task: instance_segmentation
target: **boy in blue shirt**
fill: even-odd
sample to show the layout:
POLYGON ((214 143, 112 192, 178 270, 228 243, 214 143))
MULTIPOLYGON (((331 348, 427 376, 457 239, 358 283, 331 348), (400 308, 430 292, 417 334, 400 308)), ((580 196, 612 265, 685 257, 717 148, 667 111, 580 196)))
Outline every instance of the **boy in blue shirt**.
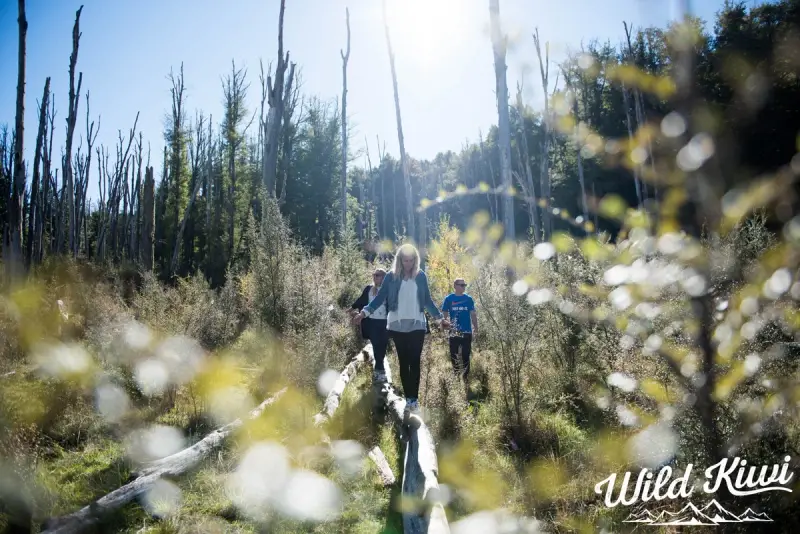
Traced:
POLYGON ((444 317, 450 320, 452 324, 449 337, 450 353, 454 371, 458 374, 460 373, 466 384, 470 366, 471 347, 473 336, 477 334, 477 318, 473 298, 465 293, 466 283, 463 278, 457 278, 454 282, 454 292, 445 297, 442 306, 444 317), (461 358, 459 358, 459 347, 461 351, 461 358))

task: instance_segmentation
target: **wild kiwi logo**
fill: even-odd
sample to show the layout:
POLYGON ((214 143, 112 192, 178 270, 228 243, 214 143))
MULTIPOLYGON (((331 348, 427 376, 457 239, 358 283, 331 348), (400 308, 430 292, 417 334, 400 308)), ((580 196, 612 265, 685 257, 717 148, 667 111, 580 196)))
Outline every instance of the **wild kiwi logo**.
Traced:
MULTIPOLYGON (((747 461, 736 457, 732 459, 726 458, 705 470, 705 484, 693 483, 693 464, 689 464, 681 475, 673 478, 673 468, 664 465, 657 473, 644 467, 632 485, 633 474, 626 471, 616 494, 615 489, 618 475, 614 473, 594 486, 596 494, 604 496, 605 505, 610 508, 620 505, 627 506, 653 501, 689 499, 698 488, 708 495, 713 495, 723 487, 733 496, 748 496, 771 491, 793 492, 786 485, 793 479, 794 473, 789 470, 790 456, 786 456, 782 464, 748 466, 747 461)), ((676 512, 662 511, 655 513, 645 509, 632 514, 623 522, 644 524, 653 526, 680 525, 714 526, 723 523, 767 522, 774 521, 765 513, 749 509, 739 514, 728 511, 713 498, 700 509, 690 501, 676 512)))

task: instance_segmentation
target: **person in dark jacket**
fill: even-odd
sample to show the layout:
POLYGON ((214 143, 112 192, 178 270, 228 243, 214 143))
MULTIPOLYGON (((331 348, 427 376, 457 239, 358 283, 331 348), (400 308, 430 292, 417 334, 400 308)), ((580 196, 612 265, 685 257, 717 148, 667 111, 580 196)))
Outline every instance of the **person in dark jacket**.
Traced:
MULTIPOLYGON (((369 318, 361 322, 361 331, 362 337, 369 340, 372 345, 375 361, 374 380, 381 381, 386 381, 384 362, 389 339, 389 333, 387 329, 387 312, 385 303, 377 309, 369 318)), ((373 284, 366 286, 359 297, 351 306, 351 314, 354 316, 376 296, 382 284, 386 274, 386 270, 378 268, 373 273, 373 284)))
POLYGON ((400 247, 396 253, 392 270, 386 276, 376 296, 354 319, 357 324, 366 318, 371 318, 381 306, 385 305, 387 309, 387 326, 397 353, 400 370, 400 376, 406 400, 406 407, 409 412, 417 412, 420 376, 421 358, 425 335, 428 328, 424 311, 431 314, 436 322, 445 328, 450 328, 450 321, 444 318, 431 297, 427 276, 420 268, 420 258, 418 250, 409 243, 400 247))

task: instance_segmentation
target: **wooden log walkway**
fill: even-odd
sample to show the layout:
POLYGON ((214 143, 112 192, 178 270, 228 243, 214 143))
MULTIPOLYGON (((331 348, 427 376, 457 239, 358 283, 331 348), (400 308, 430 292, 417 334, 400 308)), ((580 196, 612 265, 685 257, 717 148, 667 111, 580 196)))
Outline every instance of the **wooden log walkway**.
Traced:
POLYGON ((377 397, 386 408, 405 445, 402 487, 402 494, 405 504, 402 508, 404 534, 449 534, 450 530, 445 511, 440 499, 440 490, 438 482, 438 464, 434 441, 423 419, 418 415, 405 412, 406 400, 399 396, 392 385, 390 367, 387 362, 385 368, 387 381, 373 384, 377 397))

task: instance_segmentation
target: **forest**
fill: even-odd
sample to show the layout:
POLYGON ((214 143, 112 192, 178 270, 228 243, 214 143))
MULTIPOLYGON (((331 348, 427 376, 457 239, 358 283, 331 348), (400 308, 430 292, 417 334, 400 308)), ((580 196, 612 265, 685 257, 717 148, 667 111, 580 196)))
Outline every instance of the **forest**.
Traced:
MULTIPOLYGON (((435 532, 431 501, 442 504, 445 532, 625 532, 637 526, 630 517, 677 512, 686 502, 609 507, 594 488, 610 474, 694 463, 700 471, 726 457, 744 457, 749 465, 800 464, 798 353, 800 281, 800 0, 780 0, 755 6, 725 1, 710 31, 690 13, 667 27, 636 28, 620 20, 625 39, 618 44, 587 38, 565 61, 550 61, 550 46, 531 28, 544 107, 534 110, 506 80, 508 39, 499 23, 501 0, 490 0, 485 13, 494 60, 497 124, 460 148, 423 161, 405 152, 401 99, 389 21, 384 19, 388 75, 392 76, 399 154, 392 156, 383 139, 368 140, 366 154, 353 154, 347 107, 350 15, 342 13, 348 36, 336 58, 342 65, 341 95, 304 94, 301 68, 284 44, 285 0, 274 9, 278 36, 274 58, 255 67, 235 64, 222 77, 223 117, 188 110, 184 65, 169 71, 164 153, 152 154, 138 124, 107 126, 120 131, 115 147, 96 142, 101 118, 93 114, 80 63, 82 6, 76 5, 71 50, 63 51, 69 78, 67 108, 57 109, 50 81, 26 79, 27 2, 18 0, 18 73, 14 124, 0 125, 0 219, 3 225, 0 324, 0 454, 0 527, 8 532, 435 532), (416 243, 437 305, 451 291, 454 277, 466 278, 482 328, 473 350, 473 369, 465 385, 451 371, 445 333, 433 328, 425 341, 420 402, 434 444, 435 490, 411 505, 406 498, 407 440, 373 404, 371 373, 353 372, 323 425, 311 421, 348 368, 365 343, 345 313, 377 267, 388 268, 397 245, 416 243), (153 474, 160 460, 195 446, 235 421, 191 469, 160 474, 113 506, 112 491, 153 474), (410 530, 410 506, 427 519, 424 530, 410 530), (35 110, 24 110, 25 91, 42 91, 35 110), (61 121, 67 125, 64 147, 52 146, 61 121), (36 129, 35 148, 23 146, 25 128, 36 129), (251 91, 257 91, 258 109, 246 107, 251 91)), ((750 532, 747 513, 767 515, 781 532, 795 532, 800 521, 792 492, 767 492, 746 496, 722 492, 714 496, 738 521, 714 524, 705 508, 696 513, 726 532, 750 532)))

